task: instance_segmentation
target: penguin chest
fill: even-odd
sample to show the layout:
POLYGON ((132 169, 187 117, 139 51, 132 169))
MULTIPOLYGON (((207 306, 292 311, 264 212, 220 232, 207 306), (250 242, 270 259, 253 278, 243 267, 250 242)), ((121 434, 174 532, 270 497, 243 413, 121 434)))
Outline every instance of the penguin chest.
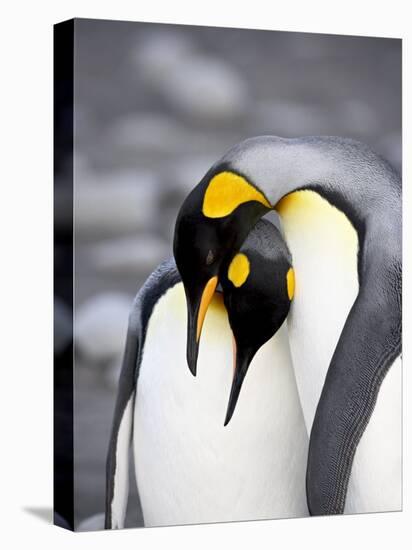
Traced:
POLYGON ((136 476, 146 526, 258 519, 307 515, 305 488, 305 474, 308 440, 291 363, 285 326, 260 350, 249 369, 233 418, 228 426, 223 426, 232 380, 232 336, 221 296, 215 295, 204 323, 196 379, 190 374, 186 361, 186 304, 182 285, 178 284, 167 292, 155 307, 149 323, 138 382, 135 407, 133 440, 136 476))

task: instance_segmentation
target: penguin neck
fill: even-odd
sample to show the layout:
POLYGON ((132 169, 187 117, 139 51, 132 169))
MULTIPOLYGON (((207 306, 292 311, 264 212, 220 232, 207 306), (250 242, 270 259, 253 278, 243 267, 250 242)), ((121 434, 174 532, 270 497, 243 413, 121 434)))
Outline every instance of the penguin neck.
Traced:
POLYGON ((327 371, 347 317, 359 291, 357 268, 358 235, 353 226, 345 215, 314 191, 298 191, 288 195, 280 204, 279 211, 286 240, 292 255, 295 275, 295 293, 288 318, 289 338, 295 373, 307 429, 310 432, 327 371))

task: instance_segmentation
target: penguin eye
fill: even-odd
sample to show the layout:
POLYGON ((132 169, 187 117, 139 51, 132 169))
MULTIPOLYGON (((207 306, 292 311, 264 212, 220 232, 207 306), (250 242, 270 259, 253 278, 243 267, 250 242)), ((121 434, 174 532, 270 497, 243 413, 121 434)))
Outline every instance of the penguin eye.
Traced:
POLYGON ((209 250, 209 251, 206 258, 206 265, 211 265, 214 261, 214 255, 212 251, 213 250, 209 250))

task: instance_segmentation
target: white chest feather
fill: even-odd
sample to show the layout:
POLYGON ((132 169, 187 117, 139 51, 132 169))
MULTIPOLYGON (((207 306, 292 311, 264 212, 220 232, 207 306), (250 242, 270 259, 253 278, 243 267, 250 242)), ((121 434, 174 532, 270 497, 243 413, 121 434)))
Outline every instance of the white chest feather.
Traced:
POLYGON ((233 418, 227 427, 223 426, 232 378, 232 336, 221 298, 215 295, 204 324, 196 379, 189 373, 185 358, 186 328, 186 308, 183 288, 179 283, 159 301, 150 321, 138 384, 134 423, 134 449, 137 480, 146 525, 162 525, 302 516, 307 514, 305 487, 305 476, 308 438, 298 397, 289 351, 286 327, 282 327, 278 334, 259 351, 248 372, 233 418))
MULTIPOLYGON (((278 208, 288 244, 292 253, 296 280, 295 296, 288 319, 290 343, 297 383, 307 428, 310 433, 316 409, 330 362, 348 314, 358 292, 357 261, 358 241, 356 232, 344 214, 333 207, 316 193, 311 191, 295 192, 281 201, 278 208)), ((399 509, 401 498, 401 377, 400 360, 396 360, 383 382, 374 412, 357 449, 349 482, 345 513, 356 513, 399 509)))

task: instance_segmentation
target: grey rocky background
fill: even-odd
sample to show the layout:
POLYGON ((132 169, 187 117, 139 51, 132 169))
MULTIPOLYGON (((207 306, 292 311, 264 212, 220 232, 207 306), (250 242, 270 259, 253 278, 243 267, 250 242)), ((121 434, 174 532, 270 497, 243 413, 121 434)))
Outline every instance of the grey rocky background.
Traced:
MULTIPOLYGON (((86 20, 77 20, 75 62, 75 339, 75 487, 76 521, 85 531, 101 526, 105 490, 104 467, 128 312, 133 296, 156 265, 171 253, 174 220, 182 200, 208 169, 230 146, 247 137, 264 134, 274 134, 289 137, 318 134, 347 136, 367 142, 399 169, 401 165, 401 44, 399 40, 292 33, 86 20)), ((127 525, 141 525, 141 514, 132 487, 127 525)), ((66 223, 63 215, 58 223, 66 223)))

